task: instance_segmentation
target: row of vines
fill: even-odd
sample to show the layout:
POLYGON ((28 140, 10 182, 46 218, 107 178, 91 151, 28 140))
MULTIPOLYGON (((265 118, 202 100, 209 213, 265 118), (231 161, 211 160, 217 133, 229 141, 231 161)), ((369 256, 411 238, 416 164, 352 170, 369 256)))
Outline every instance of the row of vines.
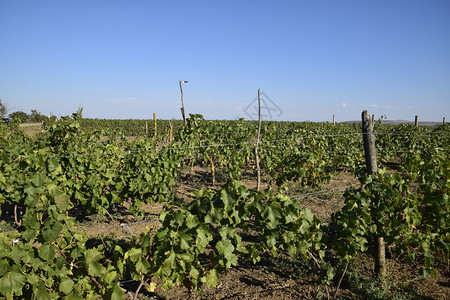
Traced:
POLYGON ((275 256, 281 251, 295 258, 313 259, 322 274, 321 283, 330 285, 336 272, 324 259, 329 253, 346 262, 368 249, 374 236, 383 236, 387 244, 412 261, 419 257, 423 262, 422 275, 432 275, 435 256, 449 258, 449 164, 450 134, 449 127, 384 126, 376 124, 377 152, 380 166, 396 164, 396 170, 386 169, 367 177, 364 165, 364 156, 359 124, 263 122, 259 152, 262 175, 272 188, 262 191, 247 188, 238 181, 255 170, 253 150, 257 123, 242 120, 230 121, 205 121, 201 115, 191 115, 185 127, 167 123, 173 131, 173 137, 167 139, 169 127, 160 130, 159 138, 140 136, 129 138, 130 134, 97 126, 89 127, 74 115, 46 125, 42 133, 34 137, 26 136, 16 124, 0 124, 0 194, 1 216, 14 224, 14 230, 0 233, 0 295, 7 298, 123 299, 123 292, 119 283, 123 280, 136 280, 140 287, 153 291, 156 285, 154 278, 162 279, 164 290, 180 285, 201 294, 205 285, 209 287, 218 285, 220 274, 237 265, 240 258, 245 257, 257 262, 265 252, 275 256), (87 213, 106 214, 114 207, 127 205, 130 214, 144 218, 142 203, 168 202, 160 217, 162 227, 155 232, 151 229, 127 243, 110 245, 90 243, 86 233, 79 228, 73 212, 82 210, 87 213), (320 190, 321 185, 338 173, 344 171, 351 172, 360 178, 360 188, 348 188, 345 194, 345 206, 326 224, 300 205, 299 201, 286 195, 288 183, 294 181, 305 187, 320 190), (195 191, 190 202, 177 200, 176 193, 181 168, 190 169, 200 164, 210 170, 213 185, 217 173, 225 174, 226 179, 219 188, 195 191))

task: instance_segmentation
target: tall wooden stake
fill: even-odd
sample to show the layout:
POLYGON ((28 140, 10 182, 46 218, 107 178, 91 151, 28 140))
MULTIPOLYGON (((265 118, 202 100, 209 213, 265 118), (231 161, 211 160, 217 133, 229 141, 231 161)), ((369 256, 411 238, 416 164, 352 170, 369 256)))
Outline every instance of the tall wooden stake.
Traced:
MULTIPOLYGON (((375 143, 375 137, 373 133, 373 123, 370 118, 368 113, 365 109, 362 113, 362 128, 364 148, 366 164, 368 174, 378 173, 377 165, 375 143)), ((384 238, 380 236, 376 236, 374 241, 375 255, 375 273, 381 278, 385 277, 386 273, 385 248, 384 238)), ((379 227, 378 230, 382 230, 379 227)))
POLYGON ((333 125, 335 125, 335 115, 333 115, 333 125))
POLYGON ((154 125, 154 139, 156 142, 157 134, 157 124, 156 113, 153 113, 154 125))
POLYGON ((189 81, 183 81, 179 80, 179 84, 181 93, 181 99, 182 107, 180 108, 184 122, 186 128, 187 127, 187 123, 185 115, 185 111, 183 97, 183 92, 182 85, 183 83, 187 83, 189 81))
POLYGON ((256 162, 257 178, 257 191, 261 190, 260 189, 260 167, 259 162, 258 149, 260 140, 261 122, 261 93, 259 88, 258 91, 258 127, 257 138, 255 148, 255 158, 256 162))
POLYGON ((173 139, 173 119, 169 121, 169 143, 171 143, 173 139))
POLYGON ((415 119, 415 126, 418 127, 419 122, 418 121, 418 117, 416 114, 415 119))

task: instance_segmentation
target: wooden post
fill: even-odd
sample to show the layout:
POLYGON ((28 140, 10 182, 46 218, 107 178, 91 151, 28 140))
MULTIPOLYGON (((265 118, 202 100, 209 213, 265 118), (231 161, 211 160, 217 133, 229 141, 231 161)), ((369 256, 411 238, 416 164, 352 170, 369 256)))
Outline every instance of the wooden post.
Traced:
POLYGON ((145 127, 145 133, 148 138, 148 123, 146 120, 145 127))
MULTIPOLYGON (((365 109, 362 114, 362 128, 364 147, 365 157, 367 170, 368 174, 377 173, 378 169, 377 168, 376 152, 375 143, 375 137, 373 133, 373 122, 369 119, 369 114, 365 109)), ((375 273, 380 277, 385 277, 386 273, 385 248, 384 238, 380 236, 376 236, 374 241, 375 255, 375 273)), ((380 227, 376 229, 381 230, 380 227)))
POLYGON ((261 93, 259 88, 258 91, 258 127, 257 138, 255 148, 255 159, 256 163, 257 179, 257 191, 261 190, 260 189, 260 169, 258 152, 258 148, 260 140, 261 120, 261 93))
POLYGON ((183 83, 187 83, 189 81, 183 81, 179 80, 179 84, 181 93, 181 99, 182 107, 180 108, 184 122, 186 128, 187 127, 187 123, 185 115, 185 111, 183 97, 183 92, 182 85, 183 83))
POLYGON ((156 113, 153 113, 154 125, 154 139, 156 142, 157 136, 157 126, 156 113))
POLYGON ((169 143, 171 143, 173 139, 173 119, 169 121, 169 143))
POLYGON ((415 119, 415 126, 418 127, 418 122, 419 124, 418 120, 418 116, 416 114, 415 119))
POLYGON ((183 119, 185 127, 187 127, 187 122, 185 116, 184 107, 181 107, 180 110, 182 114, 183 119))
POLYGON ((367 170, 369 174, 377 173, 377 163, 376 156, 375 141, 375 137, 373 133, 373 122, 370 120, 368 112, 365 110, 362 114, 362 128, 364 147, 366 164, 367 170))
POLYGON ((333 115, 333 125, 335 125, 335 115, 333 115))
POLYGON ((372 114, 372 119, 371 119, 373 124, 374 124, 375 116, 376 115, 372 114))
POLYGON ((443 124, 445 127, 446 123, 446 119, 444 115, 443 120, 443 124))

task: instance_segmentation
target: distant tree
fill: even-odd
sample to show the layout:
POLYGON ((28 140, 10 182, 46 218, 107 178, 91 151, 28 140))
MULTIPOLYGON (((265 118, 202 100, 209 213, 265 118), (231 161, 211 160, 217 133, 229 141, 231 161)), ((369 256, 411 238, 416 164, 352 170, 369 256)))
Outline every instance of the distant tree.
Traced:
POLYGON ((49 118, 48 117, 42 114, 36 110, 31 110, 31 114, 29 120, 31 122, 32 122, 36 123, 45 121, 49 118))
POLYGON ((28 122, 30 118, 30 115, 22 111, 15 111, 17 112, 10 113, 9 116, 10 118, 15 119, 20 119, 20 122, 28 122))
POLYGON ((48 117, 49 120, 54 122, 55 121, 59 120, 58 119, 56 116, 51 113, 50 114, 48 117))
POLYGON ((0 117, 3 118, 7 116, 8 114, 8 108, 6 103, 2 102, 1 98, 0 101, 0 117))

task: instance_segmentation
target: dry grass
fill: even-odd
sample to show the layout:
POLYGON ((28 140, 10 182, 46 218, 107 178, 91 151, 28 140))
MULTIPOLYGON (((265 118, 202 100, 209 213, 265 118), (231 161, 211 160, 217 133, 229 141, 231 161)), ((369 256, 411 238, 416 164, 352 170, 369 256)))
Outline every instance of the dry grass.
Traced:
POLYGON ((19 125, 26 135, 33 136, 37 135, 38 133, 42 132, 43 128, 42 124, 40 123, 23 123, 19 125))

